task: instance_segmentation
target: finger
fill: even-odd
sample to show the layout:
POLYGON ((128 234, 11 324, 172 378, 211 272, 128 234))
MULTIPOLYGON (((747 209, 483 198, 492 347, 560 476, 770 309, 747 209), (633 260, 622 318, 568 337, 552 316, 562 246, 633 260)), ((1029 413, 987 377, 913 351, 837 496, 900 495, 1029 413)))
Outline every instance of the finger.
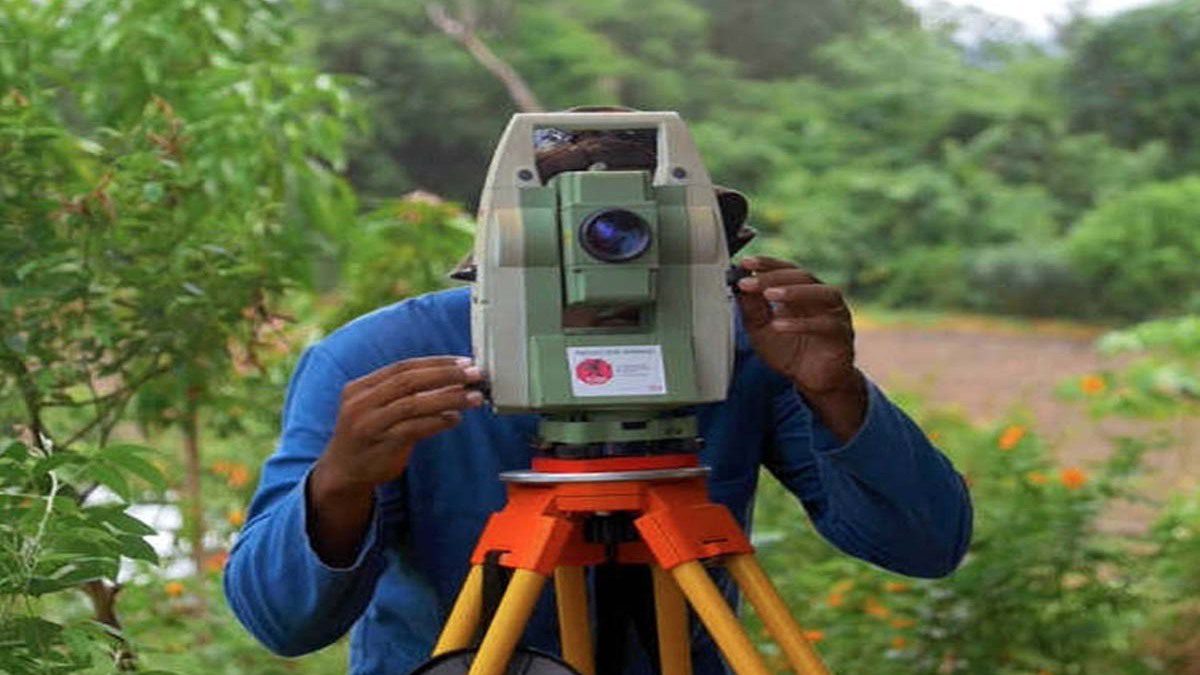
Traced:
POLYGON ((780 333, 822 335, 839 338, 852 337, 853 333, 851 325, 840 317, 829 315, 824 316, 776 318, 769 323, 769 329, 780 333))
POLYGON ((777 286, 766 289, 762 295, 766 301, 789 305, 792 309, 813 311, 834 309, 844 305, 844 299, 839 289, 831 286, 816 284, 802 284, 798 285, 777 286))
POLYGON ((791 262, 767 256, 753 256, 742 259, 741 263, 744 268, 757 272, 779 269, 796 268, 796 264, 791 262))
POLYGON ((460 411, 480 406, 483 401, 483 394, 478 391, 465 389, 460 385, 454 385, 449 387, 399 398, 380 408, 373 410, 363 418, 364 432, 370 436, 386 433, 388 429, 405 420, 440 414, 449 411, 460 411))
POLYGON ((353 381, 349 384, 358 388, 372 387, 401 373, 408 371, 433 367, 454 365, 469 366, 472 362, 470 357, 449 355, 437 355, 433 356, 416 357, 399 361, 383 367, 353 381))
POLYGON ((750 292, 762 291, 775 286, 805 284, 818 284, 822 283, 808 271, 793 267, 791 268, 779 269, 757 273, 753 276, 740 280, 743 282, 748 281, 752 283, 746 284, 739 283, 739 287, 750 292))
POLYGON ((439 366, 403 371, 361 393, 360 398, 353 401, 354 405, 368 407, 383 407, 396 400, 422 392, 430 391, 453 385, 469 384, 483 380, 483 372, 476 366, 443 365, 439 366))
POLYGON ((771 319, 771 309, 768 302, 760 295, 740 294, 736 296, 742 313, 743 328, 750 333, 754 333, 766 326, 771 319))
POLYGON ((386 442, 407 446, 457 426, 462 421, 462 414, 457 411, 445 411, 437 414, 403 420, 389 428, 384 436, 386 442))

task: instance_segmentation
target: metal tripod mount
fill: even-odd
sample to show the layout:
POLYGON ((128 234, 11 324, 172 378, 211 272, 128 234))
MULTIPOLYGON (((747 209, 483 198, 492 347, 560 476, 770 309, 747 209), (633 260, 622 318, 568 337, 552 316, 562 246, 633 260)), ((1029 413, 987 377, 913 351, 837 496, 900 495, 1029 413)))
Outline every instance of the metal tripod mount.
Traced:
POLYGON ((695 419, 689 415, 630 419, 628 414, 589 413, 547 418, 540 425, 543 455, 533 459, 532 470, 503 472, 499 477, 507 483, 508 504, 488 520, 471 559, 472 565, 429 661, 417 673, 496 675, 513 672, 597 674, 589 621, 585 567, 610 562, 651 567, 659 657, 662 675, 691 675, 691 662, 687 605, 691 606, 732 669, 739 675, 767 675, 770 670, 704 566, 723 563, 780 648, 793 672, 808 675, 829 673, 753 554, 749 540, 727 508, 709 500, 706 483, 708 468, 699 464, 695 419), (524 665, 513 665, 520 638, 545 585, 552 577, 554 584, 564 665, 533 667, 527 653, 521 653, 524 665), (489 560, 513 571, 511 578, 476 650, 473 646, 484 619, 484 566, 489 560), (632 524, 632 536, 597 537, 595 524, 616 514, 632 524), (634 442, 590 440, 624 436, 648 439, 634 442))

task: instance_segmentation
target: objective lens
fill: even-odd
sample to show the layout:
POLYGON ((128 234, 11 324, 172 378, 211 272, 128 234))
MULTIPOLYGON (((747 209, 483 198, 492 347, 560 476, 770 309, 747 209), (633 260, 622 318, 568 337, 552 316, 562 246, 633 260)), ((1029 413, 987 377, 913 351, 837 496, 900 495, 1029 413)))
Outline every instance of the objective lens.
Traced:
POLYGON ((580 241, 583 247, 591 256, 606 262, 621 262, 631 260, 641 255, 650 247, 651 233, 649 225, 638 215, 626 210, 614 209, 598 212, 588 217, 580 227, 580 241))

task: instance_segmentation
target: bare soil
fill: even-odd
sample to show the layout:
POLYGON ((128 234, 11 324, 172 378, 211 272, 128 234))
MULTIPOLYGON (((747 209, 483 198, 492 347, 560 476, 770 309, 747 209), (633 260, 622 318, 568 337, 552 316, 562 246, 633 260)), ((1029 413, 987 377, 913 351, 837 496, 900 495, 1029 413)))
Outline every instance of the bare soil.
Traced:
MULTIPOLYGON (((1200 483, 1200 418, 1181 418, 1151 422, 1116 419, 1094 420, 1080 404, 1064 400, 1054 392, 1063 384, 1115 365, 1097 354, 1093 347, 1096 331, 1055 326, 1014 328, 973 321, 937 321, 921 326, 859 320, 857 347, 860 367, 886 390, 914 393, 930 404, 958 410, 972 420, 988 423, 1015 411, 1031 418, 1037 431, 1053 443, 1062 464, 1087 466, 1105 458, 1111 450, 1113 437, 1164 429, 1174 437, 1176 443, 1164 450, 1154 452, 1148 459, 1149 470, 1143 480, 1146 495, 1156 499, 1174 490, 1196 488, 1200 483)), ((1151 507, 1125 504, 1115 509, 1105 520, 1105 530, 1133 533, 1144 528, 1153 516, 1151 507)))

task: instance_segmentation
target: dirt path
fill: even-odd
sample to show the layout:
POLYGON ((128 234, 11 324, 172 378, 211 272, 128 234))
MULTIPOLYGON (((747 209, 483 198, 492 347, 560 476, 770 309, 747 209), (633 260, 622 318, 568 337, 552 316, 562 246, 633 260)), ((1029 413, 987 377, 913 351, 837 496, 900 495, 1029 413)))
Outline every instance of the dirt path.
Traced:
MULTIPOLYGON (((1200 482, 1200 418, 1185 418, 1155 423, 1108 419, 1096 422, 1078 405, 1061 400, 1054 392, 1064 381, 1074 380, 1112 365, 1100 357, 1092 348, 1094 336, 1083 330, 1042 329, 1016 330, 985 325, 949 326, 938 323, 913 326, 867 321, 860 321, 858 344, 859 360, 863 370, 888 390, 911 392, 936 405, 953 408, 978 421, 994 420, 1015 409, 1031 416, 1038 431, 1054 444, 1063 463, 1086 465, 1108 455, 1111 437, 1165 427, 1179 440, 1175 446, 1150 456, 1151 472, 1143 479, 1148 494, 1161 495, 1169 490, 1195 488, 1200 482)), ((1128 532, 1144 527, 1151 515, 1148 508, 1120 507, 1107 521, 1106 527, 1128 532)))

